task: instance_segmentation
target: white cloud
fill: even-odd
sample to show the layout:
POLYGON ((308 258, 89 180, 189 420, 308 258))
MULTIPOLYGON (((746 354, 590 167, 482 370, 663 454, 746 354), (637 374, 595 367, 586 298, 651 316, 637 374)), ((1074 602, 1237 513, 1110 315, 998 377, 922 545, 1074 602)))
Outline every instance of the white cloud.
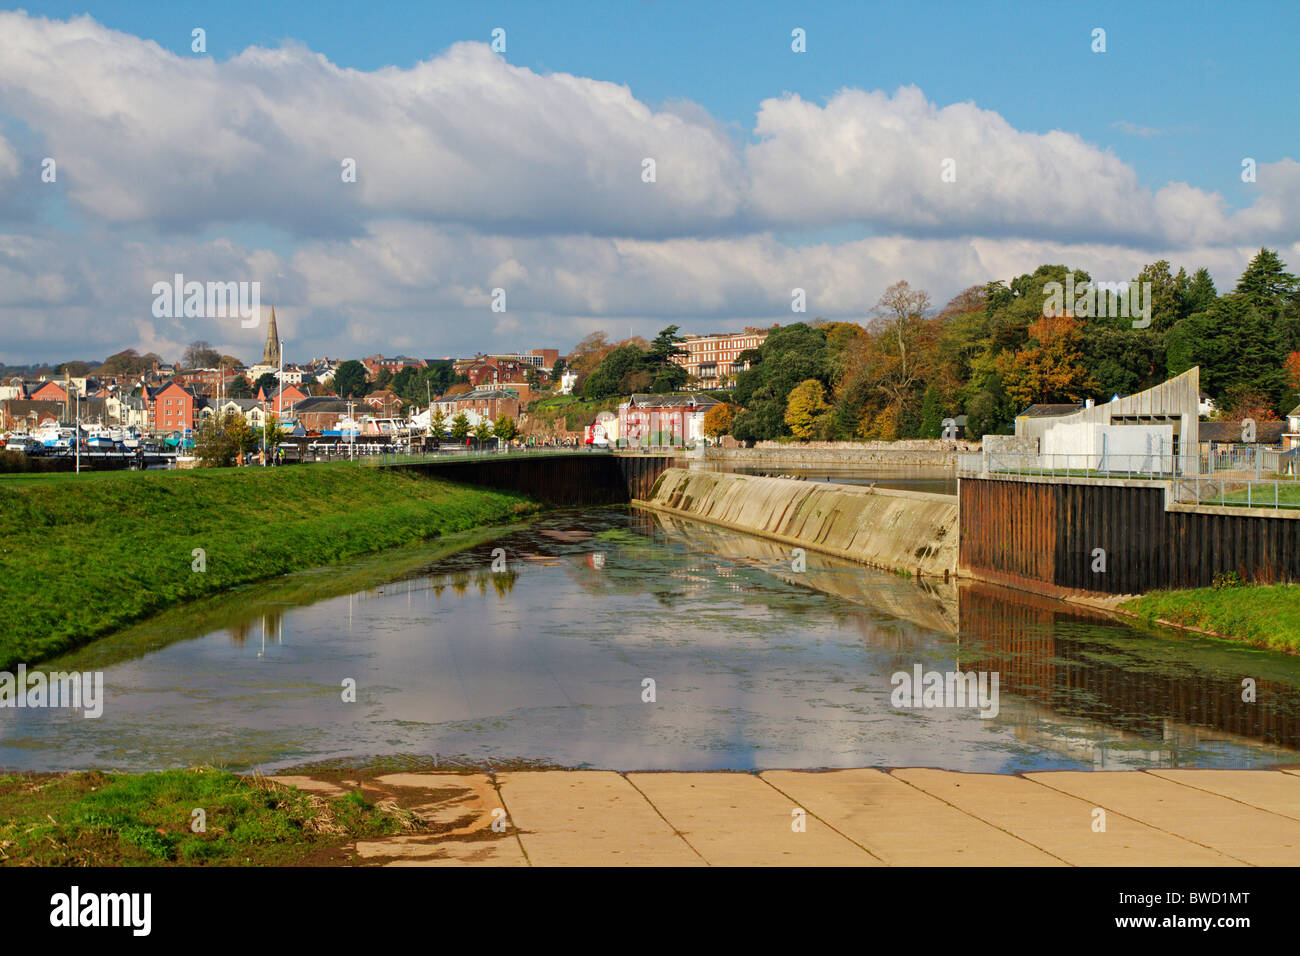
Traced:
MULTIPOLYGON (((1249 246, 1210 246, 1142 252, 1109 243, 1075 244, 1016 238, 875 238, 792 248, 766 234, 708 239, 635 240, 585 236, 502 237, 453 228, 385 220, 357 238, 305 241, 289 259, 223 242, 130 242, 108 248, 103 236, 0 242, 0 284, 30 290, 21 301, 3 304, 5 318, 0 360, 80 356, 97 359, 128 345, 176 358, 186 343, 200 338, 249 361, 261 353, 265 327, 243 330, 235 320, 156 319, 150 314, 151 284, 180 271, 197 281, 262 281, 264 315, 278 273, 277 319, 291 358, 401 351, 426 357, 465 354, 494 345, 501 347, 567 346, 594 328, 615 336, 653 334, 670 323, 695 331, 826 318, 864 320, 887 285, 902 278, 930 292, 937 305, 969 285, 1028 272, 1047 261, 1085 268, 1100 281, 1132 279, 1144 263, 1163 257, 1191 269, 1205 264, 1223 288, 1233 283, 1255 250, 1249 246), (491 312, 491 289, 498 284, 507 290, 507 313, 491 312), (789 311, 793 287, 807 290, 808 313, 789 311)), ((1300 262, 1300 242, 1280 248, 1286 261, 1300 262)))
POLYGON ((1300 165, 1290 159, 1259 165, 1255 202, 1234 213, 1221 195, 1178 182, 1147 188, 1127 162, 1067 131, 1025 132, 970 102, 938 107, 912 86, 891 93, 845 89, 821 106, 791 95, 762 102, 748 146, 694 102, 647 106, 618 84, 516 67, 481 44, 462 43, 408 69, 348 70, 299 45, 249 49, 224 62, 176 54, 83 17, 61 22, 0 12, 0 121, 13 116, 26 128, 20 150, 0 131, 0 185, 19 195, 0 217, 66 195, 76 230, 32 226, 0 237, 0 359, 54 358, 69 348, 94 358, 130 345, 175 356, 187 342, 202 338, 246 359, 260 354, 264 330, 155 319, 149 313, 152 284, 180 272, 199 281, 261 281, 295 357, 396 351, 435 356, 505 346, 567 345, 593 328, 648 334, 671 323, 694 330, 814 317, 862 318, 889 283, 904 277, 940 301, 963 288, 1061 261, 1119 281, 1160 256, 1231 283, 1263 242, 1299 264, 1300 165), (275 251, 210 237, 234 221, 288 236, 275 251), (775 235, 848 226, 872 238, 794 247, 775 235), (33 164, 44 154, 58 159, 59 185, 46 191, 33 164), (808 290, 808 314, 789 312, 793 287, 808 290), (494 287, 507 289, 508 313, 489 311, 494 287), (342 182, 340 161, 357 159, 357 183, 342 182), (656 159, 657 182, 642 182, 642 159, 656 159), (942 160, 956 160, 956 183, 941 181, 942 160))

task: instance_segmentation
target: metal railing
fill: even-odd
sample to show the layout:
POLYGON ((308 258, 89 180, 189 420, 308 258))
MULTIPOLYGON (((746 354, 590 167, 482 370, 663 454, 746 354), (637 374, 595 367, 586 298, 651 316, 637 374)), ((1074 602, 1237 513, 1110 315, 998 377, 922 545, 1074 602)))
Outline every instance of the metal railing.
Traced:
POLYGON ((979 455, 960 455, 959 470, 986 473, 1042 476, 1149 479, 1168 479, 1184 472, 1188 465, 1195 469, 1195 461, 1171 453, 1132 455, 1105 454, 1101 455, 1077 454, 1023 454, 986 452, 979 455))
POLYGON ((368 463, 376 465, 401 465, 426 462, 461 460, 519 458, 565 455, 609 454, 611 450, 587 446, 518 446, 493 449, 446 448, 422 450, 390 447, 378 454, 369 457, 368 463))
MULTIPOLYGON (((1300 509, 1300 478, 1264 471, 1268 455, 1261 453, 1250 457, 1250 467, 1207 473, 1201 469, 1206 463, 1203 456, 1186 457, 1170 454, 1127 455, 1033 454, 984 453, 959 455, 958 475, 993 477, 1004 475, 1037 476, 1065 480, 1081 478, 1147 480, 1169 483, 1172 501, 1189 504, 1276 509, 1300 509)), ((1280 459, 1273 453, 1274 468, 1280 459)), ((1244 462, 1244 457, 1230 460, 1244 462)))

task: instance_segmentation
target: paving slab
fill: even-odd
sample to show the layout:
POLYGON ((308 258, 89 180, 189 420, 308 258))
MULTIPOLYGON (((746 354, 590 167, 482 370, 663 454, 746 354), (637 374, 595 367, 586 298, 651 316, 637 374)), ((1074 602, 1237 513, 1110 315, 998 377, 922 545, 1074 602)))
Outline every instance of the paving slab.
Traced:
POLYGON ((889 865, 924 866, 1061 866, 1064 861, 897 779, 877 769, 857 769, 813 773, 794 771, 769 771, 759 775, 802 807, 889 865))
POLYGON ((1300 866, 1300 822, 1144 771, 1059 771, 1027 773, 1025 778, 1078 797, 1100 807, 1129 816, 1145 824, 1214 849, 1253 865, 1276 866, 1300 866))
POLYGON ((267 777, 272 781, 296 788, 322 797, 331 798, 343 796, 351 789, 329 781, 319 780, 310 776, 296 775, 280 775, 267 777))
POLYGON ((634 773, 626 775, 658 811, 709 864, 727 866, 788 865, 811 866, 878 866, 882 863, 853 842, 816 819, 805 815, 802 821, 796 821, 792 802, 757 776, 749 773, 688 772, 684 773, 634 773), (804 828, 799 833, 794 829, 797 822, 804 828))
MULTIPOLYGON (((1094 831, 1093 804, 1015 775, 965 773, 927 769, 898 769, 892 775, 1000 829, 1006 831, 1076 866, 1239 866, 1244 864, 1233 858, 1113 812, 1107 812, 1104 832, 1094 831)), ((1294 782, 1300 787, 1300 776, 1294 782)))
POLYGON ((1178 783, 1217 794, 1266 811, 1300 821, 1300 776, 1276 771, 1250 770, 1171 770, 1149 770, 1152 775, 1178 783))
POLYGON ((680 866, 703 865, 704 861, 671 827, 632 784, 619 773, 604 771, 523 772, 502 773, 497 778, 508 815, 531 864, 543 866, 586 865, 639 865, 680 866))
POLYGON ((356 843, 357 856, 365 862, 396 866, 487 865, 496 866, 525 866, 527 861, 515 835, 509 828, 500 832, 492 830, 493 811, 503 809, 491 778, 482 774, 399 773, 381 776, 366 782, 365 793, 372 799, 388 799, 409 810, 430 830, 356 843))

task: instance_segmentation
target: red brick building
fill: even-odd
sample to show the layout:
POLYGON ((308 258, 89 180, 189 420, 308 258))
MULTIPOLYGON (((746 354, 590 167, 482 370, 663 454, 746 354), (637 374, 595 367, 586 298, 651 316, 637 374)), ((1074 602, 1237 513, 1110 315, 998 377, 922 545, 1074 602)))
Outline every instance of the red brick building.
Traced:
POLYGON ((49 401, 66 403, 69 399, 68 392, 58 382, 51 380, 28 392, 27 398, 32 401, 49 401))
POLYGON ((297 403, 309 397, 308 387, 297 385, 286 385, 281 389, 277 389, 268 395, 260 388, 257 397, 262 402, 269 414, 289 414, 297 403))
POLYGON ((502 415, 517 420, 520 412, 520 403, 517 394, 511 390, 493 389, 477 389, 466 394, 458 395, 446 395, 434 400, 432 406, 435 412, 440 410, 447 416, 448 422, 456 415, 462 412, 471 413, 479 418, 494 421, 502 415))
POLYGON ((499 385, 525 382, 528 365, 519 361, 486 357, 479 357, 465 369, 464 373, 474 388, 488 388, 499 385))
POLYGON ((175 377, 175 381, 199 395, 216 396, 219 391, 223 392, 228 391, 230 384, 238 375, 232 367, 221 369, 196 369, 178 373, 175 377))
POLYGON ((425 360, 403 356, 388 358, 378 355, 372 357, 360 359, 366 370, 368 380, 373 380, 381 370, 386 370, 395 375, 405 367, 425 368, 427 364, 425 360))
POLYGON ((761 346, 770 332, 779 326, 769 328, 748 327, 743 332, 702 335, 688 335, 679 345, 688 351, 688 355, 676 357, 673 361, 685 368, 689 374, 698 379, 701 388, 722 388, 733 381, 735 373, 748 367, 747 363, 737 363, 741 352, 761 346))
POLYGON ((172 382, 157 392, 153 399, 153 430, 160 433, 181 432, 188 428, 196 428, 198 421, 198 402, 194 393, 176 382, 172 382))

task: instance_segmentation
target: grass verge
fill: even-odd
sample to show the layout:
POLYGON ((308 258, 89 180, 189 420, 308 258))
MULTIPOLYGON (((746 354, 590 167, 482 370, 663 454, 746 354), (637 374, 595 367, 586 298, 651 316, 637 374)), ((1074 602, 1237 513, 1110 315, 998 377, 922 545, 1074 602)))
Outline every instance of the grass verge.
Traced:
POLYGON ((1122 603, 1118 607, 1149 624, 1164 622, 1207 631, 1289 653, 1300 653, 1300 586, 1284 585, 1254 585, 1174 591, 1156 591, 1122 603))
POLYGON ((416 829, 419 825, 412 814, 387 803, 371 803, 356 789, 338 797, 324 797, 258 777, 239 776, 208 767, 143 774, 109 774, 91 772, 62 775, 0 775, 0 864, 45 866, 289 865, 351 863, 346 844, 416 829), (203 810, 203 830, 195 833, 196 809, 203 810))
POLYGON ((0 670, 44 660, 169 607, 255 581, 425 539, 505 522, 539 510, 537 503, 519 495, 457 485, 398 471, 340 463, 273 469, 217 469, 154 473, 126 472, 10 478, 0 484, 0 670))

